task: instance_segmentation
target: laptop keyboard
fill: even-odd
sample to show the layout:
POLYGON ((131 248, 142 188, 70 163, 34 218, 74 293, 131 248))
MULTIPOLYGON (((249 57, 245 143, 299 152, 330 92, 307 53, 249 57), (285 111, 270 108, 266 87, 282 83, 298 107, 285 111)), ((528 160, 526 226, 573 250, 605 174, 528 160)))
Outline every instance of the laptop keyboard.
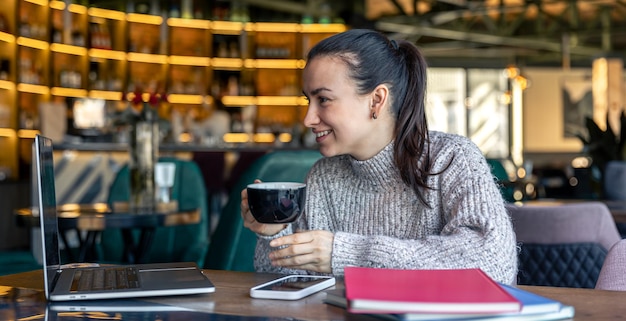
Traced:
POLYGON ((138 272, 136 268, 130 267, 112 267, 108 268, 80 269, 75 272, 73 281, 71 287, 71 292, 84 291, 98 291, 107 290, 130 289, 139 287, 138 272))

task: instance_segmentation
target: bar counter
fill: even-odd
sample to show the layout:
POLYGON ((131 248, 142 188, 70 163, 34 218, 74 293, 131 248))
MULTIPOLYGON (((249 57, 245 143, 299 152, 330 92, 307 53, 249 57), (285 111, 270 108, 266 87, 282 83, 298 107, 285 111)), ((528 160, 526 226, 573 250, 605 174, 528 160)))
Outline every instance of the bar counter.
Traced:
MULTIPOLYGON (((255 152, 277 150, 290 150, 315 149, 307 147, 288 144, 266 144, 252 143, 230 144, 209 145, 197 144, 165 144, 161 143, 158 148, 162 152, 237 152, 241 151, 248 152, 255 152)), ((89 142, 77 143, 63 142, 54 145, 54 150, 66 150, 100 152, 124 152, 128 150, 128 144, 124 143, 110 142, 89 142)))

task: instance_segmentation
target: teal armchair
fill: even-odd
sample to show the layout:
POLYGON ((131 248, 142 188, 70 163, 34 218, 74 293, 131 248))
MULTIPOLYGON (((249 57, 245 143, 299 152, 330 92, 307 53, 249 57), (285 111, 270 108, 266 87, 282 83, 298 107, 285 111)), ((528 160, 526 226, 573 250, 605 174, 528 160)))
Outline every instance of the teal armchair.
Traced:
MULTIPOLYGON (((158 162, 172 162, 176 164, 176 171, 174 185, 172 189, 172 199, 178 201, 180 210, 199 209, 201 214, 201 223, 195 224, 156 228, 154 235, 153 242, 149 248, 148 252, 143 255, 145 263, 185 261, 195 261, 199 266, 203 266, 205 255, 207 251, 210 228, 210 222, 208 212, 206 190, 200 169, 195 162, 173 158, 160 158, 158 162)), ((100 257, 106 262, 122 262, 124 244, 120 229, 108 229, 103 231, 100 246, 101 250, 100 257)), ((111 185, 108 200, 110 207, 116 202, 127 202, 130 194, 128 166, 123 166, 111 185)), ((139 238, 140 231, 132 231, 136 244, 139 238)))
POLYGON ((505 159, 501 159, 487 158, 487 162, 491 169, 491 172, 497 181, 500 190, 503 197, 505 201, 510 202, 514 202, 515 200, 514 196, 515 190, 514 184, 510 181, 508 173, 504 165, 505 159))
POLYGON ((6 251, 0 251, 0 276, 17 273, 41 269, 42 265, 38 263, 36 259, 30 250, 8 250, 6 251))
POLYGON ((265 181, 281 181, 304 182, 310 169, 316 161, 323 156, 317 151, 309 150, 299 150, 297 151, 276 151, 268 153, 262 156, 253 163, 243 172, 232 188, 227 202, 223 209, 217 226, 212 235, 204 267, 208 269, 243 271, 254 271, 253 259, 257 240, 255 234, 243 226, 240 210, 241 192, 247 185, 253 183, 256 178, 265 181))

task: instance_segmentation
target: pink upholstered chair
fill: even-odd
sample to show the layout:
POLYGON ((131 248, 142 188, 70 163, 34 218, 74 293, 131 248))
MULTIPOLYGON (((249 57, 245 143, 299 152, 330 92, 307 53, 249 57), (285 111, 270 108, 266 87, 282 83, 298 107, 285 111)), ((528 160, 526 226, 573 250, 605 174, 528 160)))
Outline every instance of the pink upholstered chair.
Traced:
POLYGON ((614 220, 607 206, 600 202, 575 202, 547 205, 527 205, 519 206, 511 204, 507 206, 516 233, 518 245, 520 246, 518 284, 523 285, 537 285, 584 288, 594 288, 596 284, 603 263, 610 248, 621 239, 614 220))
POLYGON ((595 289, 607 290, 626 291, 626 239, 623 239, 614 245, 609 251, 606 257, 598 278, 595 289))

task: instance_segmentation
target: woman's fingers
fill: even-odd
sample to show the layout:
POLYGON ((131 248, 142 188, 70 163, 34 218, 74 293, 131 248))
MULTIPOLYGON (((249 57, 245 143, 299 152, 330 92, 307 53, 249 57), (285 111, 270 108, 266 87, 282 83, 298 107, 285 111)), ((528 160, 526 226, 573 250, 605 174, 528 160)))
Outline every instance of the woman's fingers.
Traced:
POLYGON ((271 241, 270 245, 279 248, 271 253, 269 257, 273 265, 308 270, 325 273, 332 273, 331 264, 332 246, 334 234, 328 231, 321 231, 315 231, 299 232, 287 236, 281 237, 271 241))

